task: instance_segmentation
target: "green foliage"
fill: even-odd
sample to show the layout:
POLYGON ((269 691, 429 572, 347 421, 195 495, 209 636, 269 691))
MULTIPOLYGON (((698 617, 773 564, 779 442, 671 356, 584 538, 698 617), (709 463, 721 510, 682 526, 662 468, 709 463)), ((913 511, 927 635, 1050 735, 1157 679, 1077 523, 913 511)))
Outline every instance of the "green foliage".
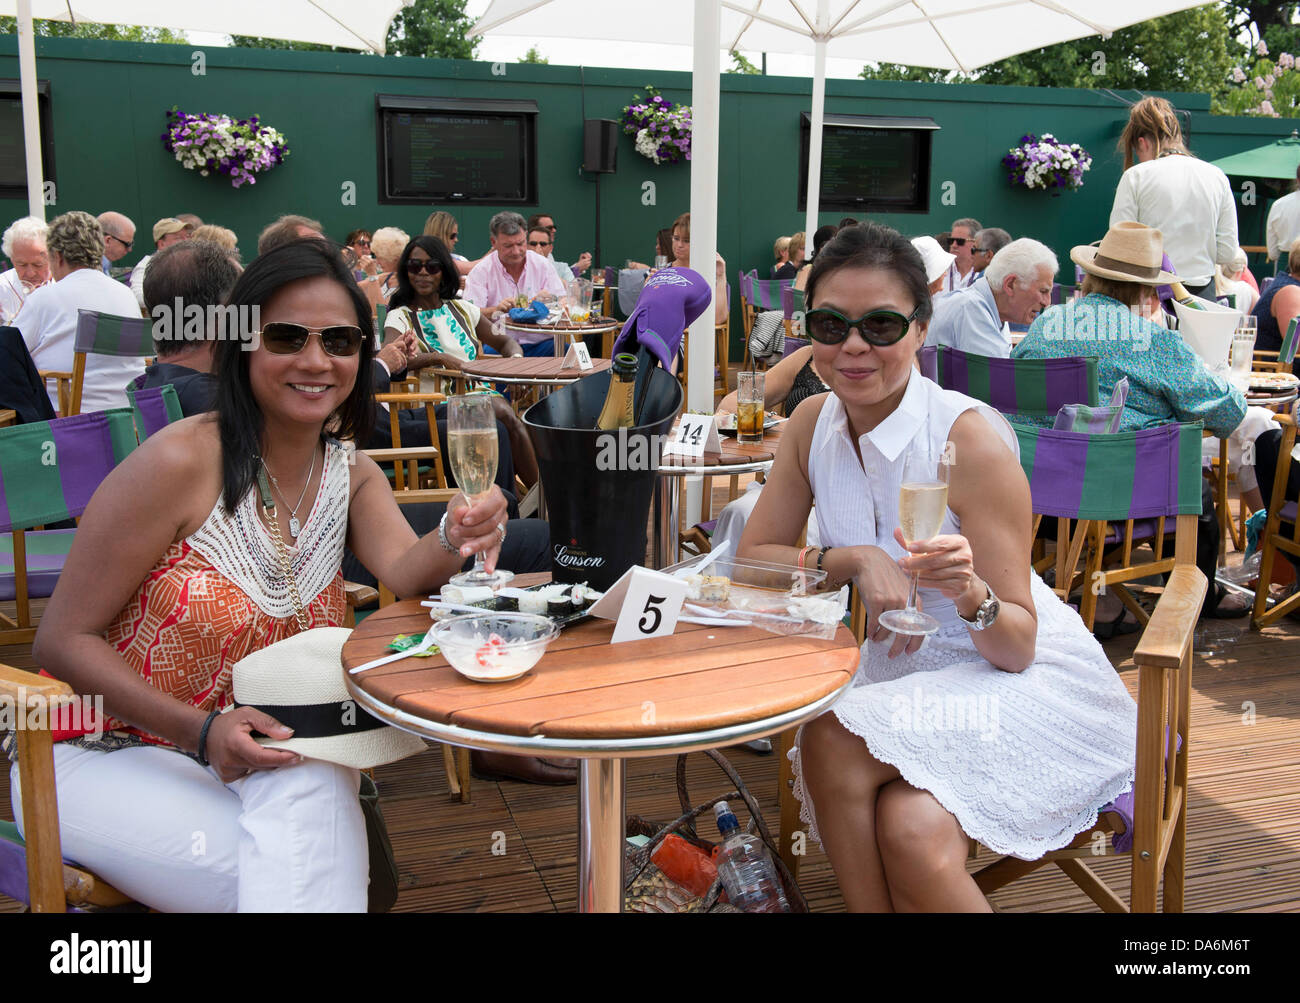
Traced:
POLYGON ((1231 50, 1227 5, 1213 4, 1175 13, 1119 30, 1108 39, 1090 36, 1014 56, 986 66, 970 75, 886 64, 879 67, 865 67, 860 76, 869 79, 915 80, 988 83, 1002 85, 1107 88, 1118 90, 1220 92, 1233 66, 1236 43, 1231 50))
POLYGON ((761 75, 761 69, 748 60, 743 54, 735 50, 731 50, 730 55, 732 59, 732 65, 724 72, 748 75, 761 75))
MULTIPOLYGON (((169 44, 183 44, 189 42, 184 33, 168 29, 126 25, 110 25, 78 21, 75 25, 69 22, 35 19, 33 25, 35 35, 42 37, 60 37, 169 44)), ((14 35, 18 31, 15 17, 0 17, 0 33, 14 35)))
MULTIPOLYGON (((386 39, 386 52, 391 55, 463 59, 475 59, 479 39, 468 40, 466 35, 474 20, 465 14, 466 0, 415 0, 412 4, 395 15, 389 27, 386 39)), ((246 36, 232 36, 233 44, 243 47, 304 51, 358 52, 357 48, 335 47, 310 43, 246 36)), ((525 57, 522 62, 533 61, 525 57)))
POLYGON ((529 64, 549 64, 549 60, 542 55, 536 46, 532 46, 517 62, 529 64))
POLYGON ((1221 114, 1269 117, 1300 117, 1300 76, 1294 56, 1287 52, 1278 53, 1275 60, 1270 58, 1267 43, 1261 41, 1254 52, 1254 58, 1247 68, 1234 67, 1232 82, 1212 110, 1221 114))

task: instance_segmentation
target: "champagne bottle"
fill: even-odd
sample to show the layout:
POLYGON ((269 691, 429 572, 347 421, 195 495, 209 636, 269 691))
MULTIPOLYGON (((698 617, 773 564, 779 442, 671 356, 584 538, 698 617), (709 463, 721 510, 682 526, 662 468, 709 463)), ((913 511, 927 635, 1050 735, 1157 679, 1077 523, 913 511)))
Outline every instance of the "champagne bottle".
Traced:
POLYGON ((621 427, 630 427, 634 426, 633 403, 634 382, 636 377, 637 361, 636 356, 626 353, 619 353, 614 359, 609 389, 597 422, 596 428, 600 430, 614 430, 621 427))
POLYGON ((1175 302, 1181 305, 1185 308, 1194 310, 1205 311, 1206 307, 1204 301, 1192 296, 1180 282, 1176 281, 1170 284, 1170 288, 1173 294, 1175 302))

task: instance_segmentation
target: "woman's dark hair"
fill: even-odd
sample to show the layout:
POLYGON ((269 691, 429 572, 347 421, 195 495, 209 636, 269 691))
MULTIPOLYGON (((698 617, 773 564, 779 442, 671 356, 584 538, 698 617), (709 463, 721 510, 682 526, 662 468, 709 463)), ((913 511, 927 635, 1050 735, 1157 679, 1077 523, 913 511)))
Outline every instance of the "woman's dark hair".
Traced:
POLYGON ((369 241, 373 236, 371 231, 364 229, 357 229, 348 233, 345 242, 345 246, 350 246, 363 237, 369 241))
POLYGON ((460 276, 455 264, 445 244, 438 238, 422 234, 412 239, 403 251, 395 271, 399 285, 389 298, 389 311, 405 307, 412 307, 417 297, 406 268, 414 248, 418 247, 426 252, 432 260, 438 264, 441 272, 441 281, 438 287, 438 296, 445 302, 456 299, 460 291, 460 276))
POLYGON ((813 260, 821 252, 822 248, 834 238, 839 229, 833 225, 827 224, 820 227, 814 232, 813 239, 813 260))
POLYGON ((910 241, 891 228, 872 222, 868 222, 840 230, 817 254, 812 264, 805 288, 806 301, 810 307, 816 303, 816 288, 822 277, 829 273, 845 267, 879 269, 893 272, 905 286, 917 310, 916 320, 928 321, 934 312, 924 265, 920 254, 910 241))
MULTIPOLYGON (((330 435, 363 443, 368 439, 375 415, 371 369, 375 353, 371 309, 336 248, 318 239, 306 238, 281 245, 255 259, 242 274, 227 298, 228 317, 241 317, 265 305, 281 288, 303 279, 322 277, 338 282, 352 301, 357 323, 363 332, 354 387, 329 424, 330 435)), ((232 512, 254 485, 263 447, 265 418, 252 392, 249 369, 253 332, 240 320, 227 326, 226 337, 217 343, 214 355, 214 372, 217 378, 216 406, 222 452, 223 498, 227 512, 232 512)))
MULTIPOLYGON (((658 254, 666 257, 672 260, 673 256, 672 245, 672 227, 659 229, 656 240, 658 254)), ((1298 175, 1300 175, 1300 169, 1298 169, 1298 175)))

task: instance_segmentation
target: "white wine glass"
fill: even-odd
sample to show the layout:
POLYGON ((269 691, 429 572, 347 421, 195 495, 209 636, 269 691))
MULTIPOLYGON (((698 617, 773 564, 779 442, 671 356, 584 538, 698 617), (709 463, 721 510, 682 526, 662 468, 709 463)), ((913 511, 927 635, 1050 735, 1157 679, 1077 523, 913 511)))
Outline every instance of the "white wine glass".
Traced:
MULTIPOLYGON (((473 505, 482 500, 492 488, 498 465, 498 438, 491 396, 485 393, 450 397, 447 410, 449 458, 453 474, 461 490, 473 505)), ((482 551, 476 553, 474 568, 451 577, 450 583, 459 586, 486 586, 496 589, 514 579, 513 572, 498 569, 491 573, 486 572, 484 555, 482 551)))
MULTIPOLYGON (((905 460, 899 499, 899 521, 905 541, 910 544, 931 539, 938 535, 946 512, 949 480, 949 467, 945 457, 935 457, 929 448, 922 446, 909 452, 905 460)), ((880 624, 897 635, 920 636, 935 633, 940 625, 936 619, 916 608, 919 572, 913 572, 907 605, 903 610, 894 609, 882 612, 878 619, 880 624)))

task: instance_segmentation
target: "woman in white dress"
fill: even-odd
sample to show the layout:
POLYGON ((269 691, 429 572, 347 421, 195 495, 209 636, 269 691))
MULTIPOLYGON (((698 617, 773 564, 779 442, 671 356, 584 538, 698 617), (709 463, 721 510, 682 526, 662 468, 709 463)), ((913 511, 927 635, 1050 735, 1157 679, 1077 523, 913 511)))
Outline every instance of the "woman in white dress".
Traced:
POLYGON ((742 538, 739 555, 794 564, 801 555, 792 545, 815 499, 823 545, 804 559, 828 570, 832 586, 856 579, 871 615, 856 684, 833 710, 805 726, 792 756, 805 818, 830 857, 848 907, 858 911, 987 911, 989 906, 965 870, 968 835, 997 851, 1033 860, 1095 824, 1098 810, 1132 784, 1137 708, 1083 622, 1032 573, 1030 562, 1031 501, 1012 432, 1004 418, 974 399, 939 388, 912 367, 932 310, 924 266, 914 246, 889 228, 869 224, 845 230, 818 255, 809 279, 807 324, 818 370, 832 391, 801 406, 787 428, 770 477, 742 538), (898 526, 898 494, 907 452, 923 447, 952 459, 948 506, 939 536, 905 548, 898 526), (919 605, 942 624, 928 640, 892 634, 878 622, 881 611, 905 607, 911 572, 920 572, 919 605))

